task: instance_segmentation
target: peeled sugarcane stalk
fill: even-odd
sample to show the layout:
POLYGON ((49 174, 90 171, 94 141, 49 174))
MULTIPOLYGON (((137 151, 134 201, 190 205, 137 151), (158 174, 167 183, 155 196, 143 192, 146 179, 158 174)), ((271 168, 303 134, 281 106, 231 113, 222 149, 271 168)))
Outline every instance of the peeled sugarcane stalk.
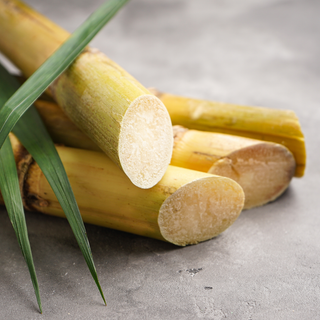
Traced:
POLYGON ((160 92, 154 89, 148 89, 154 94, 164 103, 169 112, 173 125, 181 125, 191 129, 223 133, 282 144, 292 152, 296 162, 295 177, 303 177, 306 164, 306 150, 304 138, 299 121, 295 113, 289 110, 281 110, 258 107, 242 106, 231 104, 182 97, 160 92))
MULTIPOLYGON (((162 177, 170 163, 173 142, 171 121, 167 111, 162 102, 152 94, 124 70, 99 51, 88 47, 64 73, 49 87, 49 91, 72 121, 96 143, 126 174, 134 184, 142 188, 149 188, 155 185, 162 177)), ((0 50, 28 77, 69 37, 69 33, 59 27, 21 2, 14 0, 0 0, 0 50)))
MULTIPOLYGON (((90 223, 158 239, 170 242, 182 246, 193 244, 210 239, 222 232, 236 220, 242 210, 244 202, 244 194, 242 189, 236 182, 231 179, 177 167, 169 166, 162 180, 154 187, 146 190, 134 186, 120 169, 104 153, 57 146, 58 151, 66 170, 84 221, 90 223)), ((39 211, 48 214, 64 217, 64 214, 54 194, 39 167, 15 137, 11 134, 10 138, 13 148, 19 174, 19 179, 25 205, 27 209, 39 211)))
MULTIPOLYGON (((283 146, 278 144, 235 136, 217 133, 189 130, 180 126, 174 126, 174 144, 171 165, 215 174, 231 178, 239 183, 245 192, 245 205, 246 209, 266 204, 281 195, 288 186, 295 172, 295 161, 290 151, 283 146)), ((54 141, 68 146, 90 150, 101 151, 93 142, 74 125, 55 103, 43 100, 36 100, 35 105, 54 141)))

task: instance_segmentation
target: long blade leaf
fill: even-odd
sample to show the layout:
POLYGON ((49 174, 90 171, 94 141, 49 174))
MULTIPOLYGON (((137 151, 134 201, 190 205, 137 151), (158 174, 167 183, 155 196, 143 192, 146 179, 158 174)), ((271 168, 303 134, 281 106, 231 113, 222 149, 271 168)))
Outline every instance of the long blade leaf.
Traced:
POLYGON ((88 18, 53 55, 46 60, 8 101, 0 111, 0 149, 8 135, 20 118, 30 106, 46 89, 75 59, 92 39, 101 29, 116 13, 128 0, 111 0, 105 3, 88 18))
MULTIPOLYGON (((73 61, 96 34, 114 15, 128 0, 111 0, 99 8, 36 72, 27 80, 21 88, 17 90, 0 111, 0 146, 2 146, 9 133, 24 114, 24 116, 16 127, 14 131, 20 140, 35 159, 42 170, 56 195, 65 213, 73 231, 93 277, 105 303, 105 299, 99 283, 90 248, 83 222, 66 174, 60 159, 53 144, 36 111, 32 108, 28 110, 31 105, 43 92, 73 61)), ((8 83, 12 82, 7 79, 8 83)))
MULTIPOLYGON (((60 204, 64 211, 76 238, 92 276, 99 290, 105 304, 106 303, 98 278, 85 228, 73 193, 65 170, 55 147, 34 106, 30 106, 32 107, 23 115, 14 128, 13 132, 33 157, 43 172, 52 188, 60 204)), ((12 76, 0 65, 0 96, 9 96, 14 93, 19 86, 18 81, 12 76)))
MULTIPOLYGON (((27 231, 27 227, 24 212, 20 191, 17 171, 14 156, 9 138, 8 137, 0 151, 0 187, 7 211, 15 232, 23 255, 28 267, 40 311, 42 314, 42 308, 38 283, 30 245, 27 231)), ((0 108, 6 100, 4 100, 2 95, 0 95, 0 108)))

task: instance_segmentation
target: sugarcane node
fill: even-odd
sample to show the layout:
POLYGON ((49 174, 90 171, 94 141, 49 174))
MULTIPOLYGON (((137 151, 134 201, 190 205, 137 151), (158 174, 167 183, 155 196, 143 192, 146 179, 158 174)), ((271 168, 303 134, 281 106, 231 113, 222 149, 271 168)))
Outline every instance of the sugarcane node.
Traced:
POLYGON ((41 187, 39 183, 42 177, 44 177, 42 171, 38 165, 34 160, 29 166, 27 175, 25 177, 23 190, 26 206, 25 204, 26 209, 36 211, 42 210, 38 208, 44 208, 50 206, 50 201, 46 200, 40 195, 41 187))
POLYGON ((186 131, 188 131, 188 129, 182 126, 178 125, 174 125, 173 128, 174 145, 175 148, 176 143, 180 142, 179 141, 183 136, 186 131))
POLYGON ((32 157, 19 141, 15 135, 11 133, 10 132, 9 136, 14 156, 17 169, 19 183, 19 187, 24 207, 28 210, 32 210, 32 208, 28 206, 27 195, 28 194, 26 190, 27 189, 26 182, 30 166, 34 161, 32 157))

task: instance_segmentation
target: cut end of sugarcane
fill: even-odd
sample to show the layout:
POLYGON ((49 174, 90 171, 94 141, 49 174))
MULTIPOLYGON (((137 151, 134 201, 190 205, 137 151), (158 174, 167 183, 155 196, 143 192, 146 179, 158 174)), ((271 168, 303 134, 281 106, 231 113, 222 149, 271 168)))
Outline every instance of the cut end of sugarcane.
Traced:
POLYGON ((171 120, 167 110, 161 101, 153 95, 143 95, 134 100, 129 107, 126 112, 123 119, 119 140, 119 157, 122 168, 134 185, 144 189, 151 188, 161 180, 171 160, 173 144, 173 136, 171 120))
POLYGON ((244 190, 246 199, 244 208, 247 209, 263 205, 274 200, 282 194, 287 188, 294 175, 296 164, 293 156, 289 150, 282 145, 266 142, 262 142, 257 144, 238 150, 214 163, 208 172, 217 175, 228 177, 238 182, 244 190))
POLYGON ((214 176, 196 180, 185 185, 165 200, 160 209, 158 219, 158 223, 162 236, 169 242, 182 246, 194 244, 211 239, 225 230, 235 222, 242 210, 244 203, 244 194, 242 189, 237 183, 230 179, 222 177, 214 176))

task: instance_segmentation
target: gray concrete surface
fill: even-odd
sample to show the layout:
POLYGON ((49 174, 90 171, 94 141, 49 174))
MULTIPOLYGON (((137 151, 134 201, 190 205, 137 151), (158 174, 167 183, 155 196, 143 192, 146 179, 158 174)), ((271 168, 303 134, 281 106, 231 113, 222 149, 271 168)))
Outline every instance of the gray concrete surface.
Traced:
MULTIPOLYGON (((214 0, 152 0, 132 0, 95 39, 92 44, 100 49, 126 69, 146 86, 154 86, 163 91, 206 99, 294 110, 299 117, 306 137, 308 157, 306 176, 301 179, 294 179, 288 191, 275 202, 259 208, 243 212, 234 225, 215 239, 193 246, 182 248, 158 241, 90 225, 86 226, 99 276, 108 304, 104 306, 66 220, 29 212, 26 215, 45 314, 39 315, 28 272, 5 210, 0 209, 0 319, 214 319, 257 320, 320 319, 320 206, 319 183, 320 66, 319 61, 320 1, 312 0, 214 0)), ((27 2, 69 30, 74 30, 102 1, 60 1, 28 0, 27 2)))

